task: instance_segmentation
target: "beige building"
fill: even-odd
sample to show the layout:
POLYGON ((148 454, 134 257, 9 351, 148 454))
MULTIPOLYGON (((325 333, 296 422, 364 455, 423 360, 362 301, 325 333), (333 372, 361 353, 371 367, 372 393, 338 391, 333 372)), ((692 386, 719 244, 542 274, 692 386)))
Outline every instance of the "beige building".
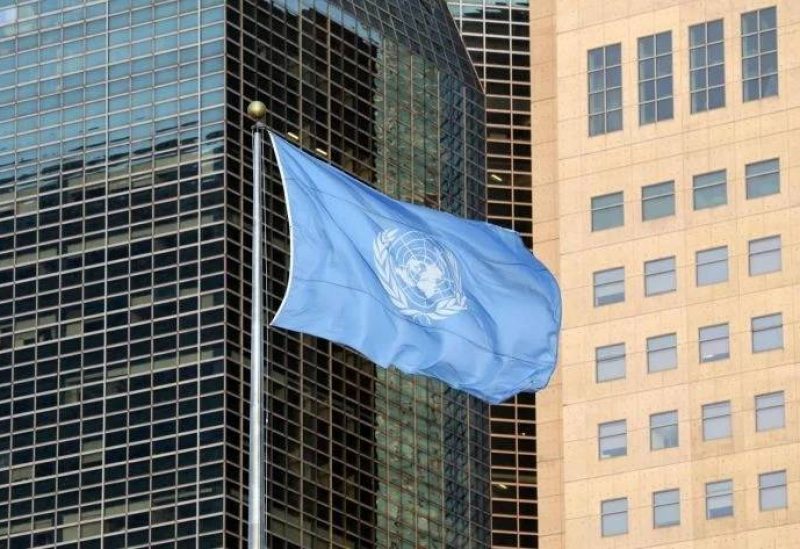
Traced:
POLYGON ((533 198, 535 251, 558 274, 564 298, 564 322, 559 371, 551 387, 536 396, 539 547, 544 548, 662 547, 800 547, 800 100, 800 0, 545 0, 532 3, 533 198))

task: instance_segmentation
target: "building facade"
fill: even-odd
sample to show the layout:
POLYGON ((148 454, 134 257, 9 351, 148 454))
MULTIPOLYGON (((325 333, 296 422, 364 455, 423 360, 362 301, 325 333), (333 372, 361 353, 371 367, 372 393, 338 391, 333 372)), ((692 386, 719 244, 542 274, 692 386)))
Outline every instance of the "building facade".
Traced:
MULTIPOLYGON (((531 25, 534 12, 528 1, 468 0, 449 0, 448 5, 459 26, 463 39, 486 92, 487 150, 487 217, 493 223, 519 232, 526 246, 533 246, 532 196, 531 57, 531 25)), ((536 501, 535 411, 533 393, 526 393, 490 408, 491 421, 492 543, 492 547, 535 547, 537 526, 536 501)))
MULTIPOLYGON (((257 98, 268 104, 268 126, 392 195, 477 219, 485 213, 483 94, 443 1, 225 2, 221 0, 44 0, 40 2, 0 1, 0 547, 240 547, 246 542, 250 310, 252 159, 246 105, 257 98)), ((489 545, 488 412, 484 404, 435 382, 380 369, 340 347, 295 333, 268 331, 268 524, 270 547, 484 547, 489 545)), ((267 309, 274 312, 284 291, 288 262, 288 232, 283 194, 270 150, 266 150, 267 309)))
POLYGON ((542 63, 552 62, 543 81, 552 83, 554 100, 533 117, 550 136, 533 150, 544 178, 534 182, 534 202, 547 204, 533 235, 560 276, 564 300, 564 325, 559 373, 551 387, 537 395, 537 430, 540 548, 665 547, 796 547, 800 534, 800 406, 798 394, 800 266, 798 220, 800 216, 796 143, 800 135, 800 101, 796 95, 800 66, 800 4, 786 0, 592 2, 558 1, 542 7, 547 24, 539 36, 542 63))

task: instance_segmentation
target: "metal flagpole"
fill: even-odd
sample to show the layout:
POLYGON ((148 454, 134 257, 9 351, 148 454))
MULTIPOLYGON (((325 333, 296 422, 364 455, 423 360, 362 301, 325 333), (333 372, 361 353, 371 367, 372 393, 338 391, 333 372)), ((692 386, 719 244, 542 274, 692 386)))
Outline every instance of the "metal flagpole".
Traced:
POLYGON ((248 529, 249 549, 266 549, 265 499, 264 446, 266 423, 263 407, 263 385, 265 369, 262 355, 263 347, 262 292, 263 273, 262 240, 262 157, 263 133, 266 127, 263 121, 266 114, 266 106, 261 101, 254 101, 247 108, 248 113, 255 121, 252 131, 253 168, 252 256, 251 361, 249 473, 249 518, 248 529))

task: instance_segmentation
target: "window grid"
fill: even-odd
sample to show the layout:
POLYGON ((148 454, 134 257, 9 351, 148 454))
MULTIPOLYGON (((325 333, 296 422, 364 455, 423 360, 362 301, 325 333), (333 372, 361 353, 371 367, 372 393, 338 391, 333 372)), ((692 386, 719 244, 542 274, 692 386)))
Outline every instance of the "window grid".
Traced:
POLYGON ((752 345, 752 352, 755 353, 783 348, 783 333, 782 312, 758 317, 754 317, 751 321, 752 345))
POLYGON ((722 246, 696 252, 696 286, 703 286, 721 283, 727 281, 729 276, 728 255, 728 246, 722 246))
POLYGON ((778 157, 773 159, 752 163, 746 165, 746 195, 747 199, 752 199, 779 193, 780 191, 780 165, 778 157))
POLYGON ((621 130, 623 118, 622 111, 622 84, 621 45, 620 43, 588 50, 588 89, 589 137, 621 130))
POLYGON ((696 113, 723 107, 725 106, 725 81, 723 21, 721 19, 689 26, 690 51, 689 49, 690 76, 691 113, 696 113))
POLYGON ((678 414, 677 410, 669 411, 650 415, 650 449, 654 451, 664 449, 673 448, 679 446, 679 433, 678 414))
POLYGON ((656 34, 638 38, 638 45, 639 60, 638 65, 639 89, 639 123, 643 125, 673 118, 673 80, 672 57, 672 40, 670 30, 656 34))
POLYGON ((674 215, 675 211, 675 198, 674 181, 668 181, 642 187, 642 217, 643 221, 651 220, 674 215))
POLYGON ((785 408, 784 391, 769 393, 755 396, 756 420, 756 431, 760 432, 783 428, 785 425, 785 408))
POLYGON ((699 328, 699 359, 701 363, 705 363, 715 361, 728 359, 730 355, 729 344, 729 325, 726 323, 699 328))
POLYGON ((703 440, 706 441, 727 438, 731 438, 731 405, 729 400, 720 402, 708 404, 702 406, 703 433, 703 440))
POLYGON ((770 7, 745 13, 741 15, 742 47, 742 79, 743 102, 760 99, 778 94, 778 68, 776 7, 770 7))

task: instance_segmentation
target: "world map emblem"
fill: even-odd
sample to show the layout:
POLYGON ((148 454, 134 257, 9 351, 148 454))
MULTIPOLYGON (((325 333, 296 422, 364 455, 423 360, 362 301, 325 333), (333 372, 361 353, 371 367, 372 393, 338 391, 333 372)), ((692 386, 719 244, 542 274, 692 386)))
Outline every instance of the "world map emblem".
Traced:
POLYGON ((457 260, 453 253, 431 236, 420 231, 413 230, 403 231, 396 228, 382 231, 376 237, 373 243, 374 260, 377 274, 384 289, 399 312, 420 322, 427 324, 456 315, 467 309, 467 300, 462 288, 461 279, 457 260))

